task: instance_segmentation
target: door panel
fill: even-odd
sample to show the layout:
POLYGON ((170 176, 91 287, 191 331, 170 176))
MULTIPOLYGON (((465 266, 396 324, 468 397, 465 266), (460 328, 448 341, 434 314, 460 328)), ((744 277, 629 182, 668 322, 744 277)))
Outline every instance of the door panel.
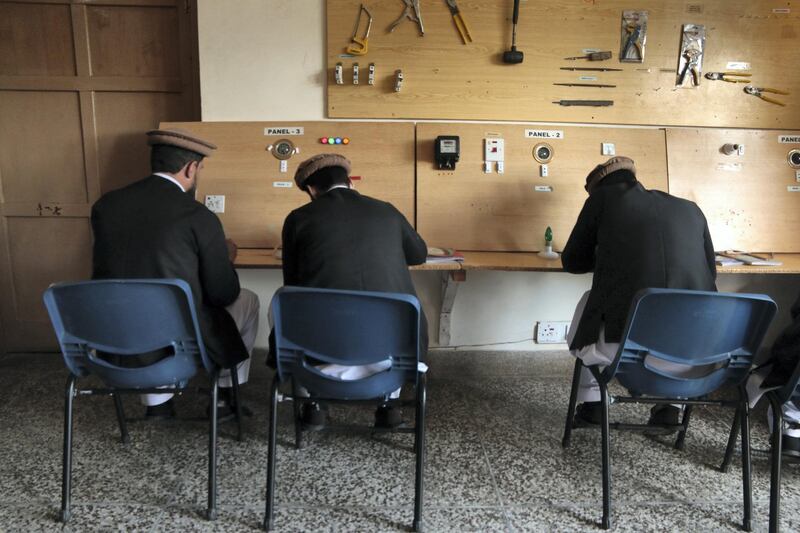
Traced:
POLYGON ((177 10, 173 7, 90 6, 87 10, 90 45, 93 52, 91 56, 92 71, 95 76, 116 76, 167 77, 176 75, 180 62, 179 35, 177 31, 177 10))
POLYGON ((79 97, 78 92, 2 91, 0 95, 0 150, 0 177, 4 201, 8 203, 28 203, 47 202, 84 203, 88 201, 79 97))
POLYGON ((25 76, 74 76, 76 72, 70 12, 70 5, 2 3, 0 7, 0 75, 25 76))
POLYGON ((0 240, 0 291, 7 297, 0 299, 0 352, 53 349, 57 347, 42 302, 42 290, 55 281, 85 279, 90 276, 92 238, 89 217, 92 205, 103 192, 145 177, 149 168, 149 159, 144 132, 164 121, 199 119, 195 0, 129 0, 103 3, 83 0, 28 0, 24 2, 0 0, 0 240))

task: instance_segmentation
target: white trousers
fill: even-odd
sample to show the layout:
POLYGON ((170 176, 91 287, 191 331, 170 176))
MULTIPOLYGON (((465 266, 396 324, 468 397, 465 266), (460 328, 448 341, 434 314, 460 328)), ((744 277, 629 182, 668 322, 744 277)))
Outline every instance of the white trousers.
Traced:
MULTIPOLYGON (((605 342, 604 327, 601 327, 597 342, 576 350, 571 350, 570 353, 581 360, 585 366, 582 369, 578 389, 577 402, 597 402, 601 401, 600 387, 590 370, 586 366, 599 365, 601 369, 613 362, 619 348, 619 343, 605 342)), ((656 368, 677 376, 683 374, 689 377, 694 373, 693 367, 667 362, 660 359, 653 358, 649 364, 656 368)), ((577 304, 567 336, 567 342, 571 344, 576 332, 591 291, 586 291, 577 304)), ((683 407, 679 404, 673 404, 677 407, 683 407)))
MULTIPOLYGON (((316 365, 316 368, 324 374, 337 378, 343 381, 352 381, 362 379, 391 368, 391 360, 387 359, 368 365, 348 365, 328 364, 316 365)), ((304 387, 300 387, 295 393, 301 397, 309 397, 310 395, 304 387)), ((271 306, 268 311, 268 326, 272 329, 274 324, 272 310, 271 306)), ((390 399, 397 399, 400 395, 401 389, 397 389, 390 394, 390 399)), ((428 366, 420 362, 418 365, 418 370, 423 373, 427 371, 428 366)))
MULTIPOLYGON (((252 353, 258 329, 259 309, 259 301, 257 295, 248 289, 241 289, 239 295, 235 301, 225 309, 232 316, 249 355, 252 353)), ((141 395, 141 400, 144 405, 151 406, 158 405, 167 401, 172 398, 173 394, 149 394, 141 395)), ((249 377, 250 357, 237 365, 237 377, 240 385, 246 383, 249 377)), ((228 388, 233 386, 230 374, 230 369, 225 369, 220 373, 219 386, 228 388)))

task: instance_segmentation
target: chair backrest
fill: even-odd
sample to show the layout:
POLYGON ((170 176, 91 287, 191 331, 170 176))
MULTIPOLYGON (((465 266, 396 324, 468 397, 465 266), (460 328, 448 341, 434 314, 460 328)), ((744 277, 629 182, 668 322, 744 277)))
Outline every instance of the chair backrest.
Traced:
POLYGON ((281 380, 292 379, 316 396, 334 399, 369 399, 384 396, 408 382, 416 382, 419 356, 420 308, 418 300, 413 296, 405 294, 307 288, 286 286, 278 290, 272 300, 277 366, 281 380), (391 360, 391 367, 366 378, 347 381, 324 374, 315 367, 320 364, 367 365, 387 360, 391 360))
POLYGON ((190 288, 186 281, 175 279, 137 279, 133 280, 100 280, 54 284, 44 292, 44 301, 60 345, 66 365, 72 373, 78 376, 96 373, 108 386, 124 388, 147 388, 159 386, 184 386, 190 377, 195 374, 200 362, 209 372, 215 367, 205 352, 190 288), (165 356, 156 362, 142 366, 133 363, 132 357, 165 350, 165 356))
POLYGON ((633 394, 666 397, 694 398, 708 394, 725 384, 739 384, 745 379, 768 328, 777 310, 776 304, 766 295, 726 293, 669 289, 645 289, 636 294, 630 310, 625 331, 615 360, 603 373, 604 380, 615 378, 633 394), (672 369, 664 369, 671 364, 672 369))

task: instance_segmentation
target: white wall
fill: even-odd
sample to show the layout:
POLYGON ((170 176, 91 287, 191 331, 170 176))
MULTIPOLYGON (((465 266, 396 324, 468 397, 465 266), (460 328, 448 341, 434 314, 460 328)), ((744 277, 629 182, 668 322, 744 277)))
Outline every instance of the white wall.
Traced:
MULTIPOLYGON (((325 29, 324 0, 199 0, 199 52, 202 116, 204 121, 257 120, 325 120, 325 29)), ((499 343, 532 338, 534 322, 541 320, 571 320, 574 304, 591 283, 591 276, 573 276, 562 273, 486 272, 468 272, 466 282, 460 285, 452 318, 452 345, 463 345, 499 343)), ((770 338, 787 322, 788 309, 800 290, 800 276, 764 275, 760 276, 722 275, 718 283, 720 291, 766 292, 775 298, 781 308, 779 318, 772 330, 770 338)), ((431 339, 435 342, 441 298, 440 273, 415 271, 413 278, 430 323, 431 339)), ((264 318, 269 300, 282 281, 279 271, 249 270, 240 272, 242 284, 260 294, 264 318)), ((540 347, 530 341, 496 346, 508 350, 535 349, 540 347)), ((266 347, 266 334, 262 331, 256 343, 266 347)))

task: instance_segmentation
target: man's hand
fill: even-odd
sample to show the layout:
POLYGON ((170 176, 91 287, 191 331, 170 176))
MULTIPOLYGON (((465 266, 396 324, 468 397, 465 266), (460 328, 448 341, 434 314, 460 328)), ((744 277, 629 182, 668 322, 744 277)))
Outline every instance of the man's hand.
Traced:
POLYGON ((227 246, 229 259, 233 263, 237 257, 238 247, 233 240, 228 238, 225 242, 227 246))

